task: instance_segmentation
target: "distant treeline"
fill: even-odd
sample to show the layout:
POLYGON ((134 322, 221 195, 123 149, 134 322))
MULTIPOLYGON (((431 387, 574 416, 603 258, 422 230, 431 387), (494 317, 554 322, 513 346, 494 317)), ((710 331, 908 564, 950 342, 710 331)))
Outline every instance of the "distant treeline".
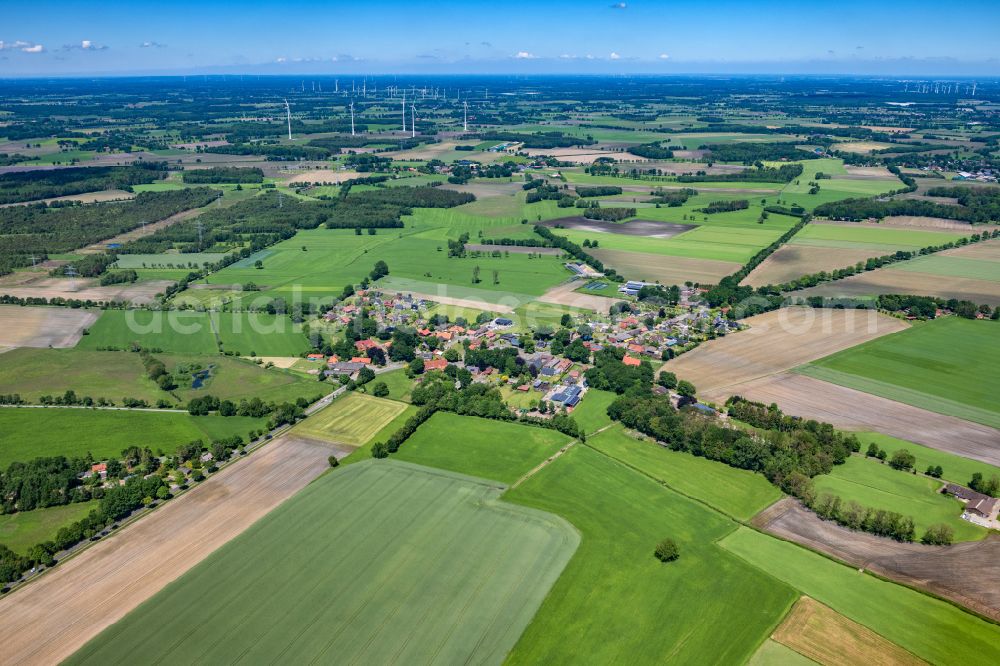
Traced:
POLYGON ((46 170, 37 170, 0 174, 0 204, 23 202, 111 189, 131 190, 133 185, 150 183, 167 175, 167 165, 163 162, 138 162, 130 166, 86 167, 46 170))
MULTIPOLYGON (((189 188, 180 190, 141 193, 130 201, 54 207, 37 204, 0 208, 0 274, 10 273, 14 268, 32 265, 32 256, 38 261, 46 258, 48 254, 62 253, 103 240, 136 228, 145 222, 154 222, 188 209, 204 206, 220 196, 218 191, 205 188, 189 188)), ((98 275, 104 268, 95 272, 80 269, 98 261, 102 255, 89 255, 73 264, 81 274, 98 275)))
POLYGON ((577 186, 575 189, 576 194, 580 197, 594 197, 616 195, 621 195, 623 191, 621 187, 617 186, 577 186))
POLYGON ((628 151, 637 156, 652 159, 673 159, 674 153, 670 148, 661 146, 661 142, 654 142, 652 143, 642 144, 628 148, 628 151))
POLYGON ((891 216, 923 216, 957 220, 977 224, 1000 220, 1000 187, 935 187, 927 191, 928 196, 957 198, 958 205, 944 204, 918 199, 897 199, 885 200, 870 198, 855 198, 821 204, 814 211, 815 215, 837 220, 861 221, 870 218, 879 219, 891 216))
POLYGON ((187 170, 183 171, 183 182, 194 184, 242 183, 263 183, 264 173, 260 168, 224 167, 214 167, 205 169, 187 170))
POLYGON ((711 202, 702 208, 696 210, 706 214, 714 214, 724 212, 732 212, 740 210, 744 210, 749 208, 749 200, 722 200, 711 202))
POLYGON ((802 175, 803 169, 802 164, 785 164, 777 168, 761 166, 748 169, 736 173, 716 174, 710 175, 703 172, 692 175, 679 175, 676 180, 683 183, 706 182, 764 182, 787 183, 802 175))
POLYGON ((608 207, 610 208, 590 207, 584 211, 583 216, 588 219, 617 222, 637 215, 637 208, 608 207))
POLYGON ((738 162, 748 165, 765 161, 794 160, 814 159, 820 157, 816 152, 799 150, 794 142, 780 142, 776 143, 756 142, 741 142, 737 143, 713 144, 699 146, 699 150, 709 150, 708 159, 715 161, 728 162, 738 162))

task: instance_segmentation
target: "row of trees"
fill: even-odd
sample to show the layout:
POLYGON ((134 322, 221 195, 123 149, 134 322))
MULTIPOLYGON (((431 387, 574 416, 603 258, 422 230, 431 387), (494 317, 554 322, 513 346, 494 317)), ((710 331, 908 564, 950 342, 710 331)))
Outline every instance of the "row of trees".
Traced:
POLYGON ((165 162, 137 162, 131 166, 83 167, 41 171, 37 170, 0 174, 0 204, 16 203, 48 198, 65 196, 112 189, 131 191, 133 185, 150 183, 167 176, 167 166, 165 162))

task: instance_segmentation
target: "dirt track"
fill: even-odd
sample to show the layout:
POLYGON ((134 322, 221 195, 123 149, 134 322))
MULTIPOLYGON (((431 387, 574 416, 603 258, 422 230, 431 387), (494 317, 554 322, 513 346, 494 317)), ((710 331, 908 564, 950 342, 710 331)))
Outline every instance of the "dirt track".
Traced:
POLYGON ((861 532, 851 531, 832 522, 822 520, 793 499, 785 498, 756 516, 752 523, 766 531, 828 554, 853 566, 862 567, 893 580, 932 592, 1000 622, 1000 536, 993 534, 982 541, 961 543, 945 547, 934 547, 911 543, 902 543, 861 532))
POLYGON ((55 664, 68 657, 87 641, 195 565, 311 481, 325 469, 332 450, 313 441, 287 436, 203 482, 200 486, 54 569, 37 581, 0 600, 0 632, 5 638, 3 662, 22 664, 55 664))
POLYGON ((705 399, 720 401, 728 394, 738 394, 750 399, 768 404, 775 402, 786 412, 793 415, 825 421, 844 429, 862 431, 876 431, 965 457, 1000 466, 1000 431, 987 426, 940 414, 801 375, 782 373, 717 391, 705 399))
POLYGON ((904 329, 908 326, 900 320, 871 311, 797 308, 785 308, 744 319, 752 328, 708 342, 666 364, 666 369, 693 383, 705 397, 731 394, 735 387, 749 381, 782 372, 877 337, 904 329))

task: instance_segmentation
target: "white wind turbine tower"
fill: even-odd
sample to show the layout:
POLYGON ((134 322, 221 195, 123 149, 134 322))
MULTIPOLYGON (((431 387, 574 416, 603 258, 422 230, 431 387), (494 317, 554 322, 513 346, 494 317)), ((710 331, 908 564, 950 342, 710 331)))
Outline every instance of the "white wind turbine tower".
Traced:
POLYGON ((415 105, 411 103, 411 137, 415 138, 416 134, 415 127, 415 105))
POLYGON ((405 134, 406 130, 406 112, 405 114, 406 107, 406 103, 405 90, 402 99, 402 130, 405 134))
POLYGON ((351 133, 353 137, 355 134, 355 124, 354 107, 354 103, 352 100, 350 104, 351 122, 351 133))
POLYGON ((463 102, 464 111, 463 128, 465 132, 468 132, 468 105, 467 101, 463 102))
POLYGON ((291 123, 290 112, 290 107, 286 98, 284 101, 286 108, 286 113, 288 133, 288 140, 291 141, 292 139, 291 123))

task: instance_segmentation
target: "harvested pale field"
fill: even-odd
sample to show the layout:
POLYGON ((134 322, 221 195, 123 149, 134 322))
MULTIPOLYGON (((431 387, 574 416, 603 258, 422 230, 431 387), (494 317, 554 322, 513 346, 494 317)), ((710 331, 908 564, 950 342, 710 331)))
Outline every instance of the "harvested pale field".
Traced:
POLYGON ((532 157, 539 156, 551 156, 561 161, 579 164, 592 164, 597 160, 602 158, 609 159, 616 161, 621 161, 622 153, 589 149, 571 148, 553 148, 551 149, 526 149, 522 151, 532 157))
POLYGON ((266 356, 264 357, 257 357, 265 363, 272 363, 276 368, 286 369, 291 367, 298 361, 303 360, 299 357, 276 357, 266 356))
POLYGON ((734 394, 736 387, 747 382, 779 373, 869 340, 904 329, 908 325, 901 320, 869 310, 844 310, 799 308, 785 308, 748 318, 743 321, 752 328, 703 343, 695 349, 667 363, 664 368, 693 383, 704 397, 734 394))
POLYGON ((154 280, 128 284, 99 286, 99 280, 86 278, 57 278, 43 277, 28 283, 9 287, 0 285, 0 293, 21 298, 58 298, 99 301, 123 301, 136 304, 152 303, 158 293, 163 293, 167 286, 174 284, 171 280, 154 280))
POLYGON ((457 184, 445 183, 441 187, 446 189, 473 194, 478 199, 483 199, 504 196, 508 196, 512 197, 522 191, 521 183, 515 182, 472 182, 464 184, 457 184))
POLYGON ((915 294, 950 299, 968 300, 980 304, 1000 305, 1000 285, 986 280, 922 273, 910 270, 902 270, 897 267, 889 267, 867 272, 837 281, 826 283, 794 293, 802 297, 816 296, 833 297, 870 297, 881 294, 915 294))
POLYGON ((891 147, 891 144, 878 142, 856 141, 858 142, 847 142, 834 144, 836 149, 846 152, 855 153, 870 153, 876 150, 880 150, 886 148, 891 147))
POLYGON ((74 201, 82 203, 90 203, 127 200, 136 197, 135 193, 129 192, 122 190, 111 189, 85 193, 48 198, 8 204, 4 204, 0 207, 19 206, 41 203, 48 204, 54 202, 74 201))
POLYGON ((443 141, 439 143, 423 144, 413 149, 401 151, 393 151, 388 155, 397 160, 425 160, 438 159, 444 154, 452 151, 461 143, 454 141, 443 141))
POLYGON ((225 145, 229 145, 227 140, 210 140, 197 142, 170 144, 171 148, 179 149, 194 150, 200 147, 201 148, 217 147, 225 145))
POLYGON ((321 169, 309 171, 295 174, 287 178, 286 183, 287 185, 316 183, 320 184, 331 183, 338 184, 345 181, 366 176, 356 171, 348 171, 321 169))
POLYGON ((0 347, 68 348, 77 345, 83 330, 95 322, 99 313, 77 309, 49 307, 0 306, 0 347))
POLYGON ((878 256, 883 253, 875 249, 855 248, 837 248, 790 244, 785 244, 752 271, 742 283, 755 287, 771 284, 779 284, 820 271, 829 271, 850 266, 874 256, 878 256))
POLYGON ((630 252, 621 250, 594 249, 589 252, 606 265, 631 278, 644 281, 657 282, 667 285, 680 285, 687 281, 703 284, 716 284, 720 279, 737 271, 740 267, 739 263, 716 260, 669 256, 657 254, 630 252))
POLYGON ((893 134, 894 133, 911 133, 916 128, 908 127, 882 126, 867 125, 869 126, 862 126, 863 128, 868 129, 874 132, 881 132, 893 134))
POLYGON ((1000 262, 1000 239, 972 244, 962 247, 944 251, 939 256, 946 256, 959 257, 967 259, 976 259, 1000 262))
POLYGON ((609 313, 611 307, 617 300, 609 297, 586 294, 574 291, 584 283, 576 280, 550 288, 544 295, 540 295, 537 300, 541 302, 562 305, 574 308, 591 310, 605 315, 609 313))
POLYGON ((792 498, 785 498, 759 514, 752 521, 758 528, 824 553, 858 568, 863 568, 890 579, 941 596, 1000 622, 1000 535, 990 534, 983 541, 964 542, 949 546, 927 546, 916 543, 904 543, 862 532, 849 530, 831 521, 824 521, 792 498))
MULTIPOLYGON (((880 219, 879 225, 885 226, 911 228, 923 228, 939 230, 956 230, 969 233, 976 232, 982 229, 992 229, 992 226, 974 227, 968 223, 950 219, 920 216, 891 216, 880 219)), ((934 198, 936 202, 941 203, 940 198, 934 198)))
POLYGON ((191 491, 62 564, 29 585, 0 600, 0 631, 5 637, 4 662, 22 664, 56 664, 69 657, 83 645, 280 504, 326 470, 331 449, 308 440, 286 436, 273 441, 262 450, 209 478, 191 491))
POLYGON ((431 301, 438 304, 449 305, 484 311, 499 313, 514 313, 514 305, 495 303, 490 303, 473 298, 458 298, 441 295, 420 293, 407 290, 395 290, 390 287, 386 290, 395 293, 408 294, 416 298, 431 301))
POLYGON ((824 666, 853 666, 857 664, 867 664, 871 666, 914 666, 927 663, 868 628, 853 621, 809 597, 802 597, 772 636, 772 639, 824 666))
POLYGON ((132 230, 98 242, 75 251, 82 254, 104 253, 110 244, 123 244, 152 234, 159 230, 180 222, 196 217, 206 210, 208 206, 201 208, 196 208, 185 210, 161 220, 150 223, 132 230))
POLYGON ((884 167, 871 167, 848 165, 844 164, 844 168, 849 177, 869 177, 889 179, 893 179, 896 177, 884 167))
MULTIPOLYGON (((640 192, 648 195, 653 189, 661 189, 665 191, 688 189, 695 186, 698 191, 704 194, 776 195, 780 194, 781 189, 765 188, 746 188, 718 187, 706 186, 706 183, 695 183, 675 186, 663 185, 656 183, 649 186, 622 186, 622 190, 628 192, 640 192)), ((586 185, 584 182, 579 184, 586 185)))
POLYGON ((513 246, 476 244, 466 244, 464 248, 468 251, 490 252, 497 251, 524 254, 539 254, 555 256, 559 256, 564 253, 560 248, 546 247, 513 246))
MULTIPOLYGON (((791 373, 781 373, 700 393, 703 399, 721 403, 731 394, 767 404, 776 403, 788 414, 828 422, 839 428, 858 431, 873 431, 994 465, 1000 465, 1000 431, 988 426, 932 412, 891 400, 805 376, 791 373)), ((666 369, 674 370, 670 362, 666 369)), ((678 371, 679 377, 687 377, 678 371)))

